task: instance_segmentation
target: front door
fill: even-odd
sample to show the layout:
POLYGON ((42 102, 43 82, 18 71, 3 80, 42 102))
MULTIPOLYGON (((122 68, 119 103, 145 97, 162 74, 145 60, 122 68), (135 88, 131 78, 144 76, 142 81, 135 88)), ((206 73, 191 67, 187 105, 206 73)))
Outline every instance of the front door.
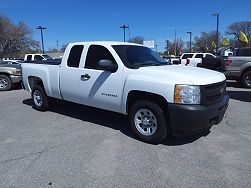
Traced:
POLYGON ((116 62, 114 56, 111 54, 116 52, 111 49, 104 46, 98 45, 91 45, 88 50, 86 57, 84 68, 82 68, 81 75, 80 87, 81 103, 87 105, 100 108, 118 112, 121 112, 122 88, 123 89, 122 81, 123 75, 123 66, 119 66, 118 62, 116 62), (118 64, 118 68, 116 72, 113 73, 109 71, 97 70, 96 64, 101 60, 111 60, 114 64, 118 64))

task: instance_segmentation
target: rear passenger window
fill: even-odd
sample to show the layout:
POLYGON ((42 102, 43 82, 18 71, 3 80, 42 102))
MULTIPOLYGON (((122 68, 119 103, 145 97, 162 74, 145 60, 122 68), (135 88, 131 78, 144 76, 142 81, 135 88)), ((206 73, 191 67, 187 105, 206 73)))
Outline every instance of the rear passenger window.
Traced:
POLYGON ((203 58, 203 54, 197 54, 196 53, 195 58, 203 58))
POLYGON ((182 59, 192 58, 193 56, 193 54, 184 54, 182 57, 182 59))
POLYGON ((91 45, 89 48, 87 55, 85 64, 85 68, 90 69, 97 69, 96 64, 101 60, 106 60, 104 59, 110 60, 115 64, 116 64, 115 60, 109 50, 103 46, 95 45, 91 45))
POLYGON ((214 58, 214 56, 209 54, 205 54, 207 55, 204 57, 210 58, 214 58))
POLYGON ((35 55, 34 60, 43 60, 43 57, 39 55, 35 55))
POLYGON ((240 56, 251 56, 251 49, 245 48, 244 49, 240 49, 240 53, 241 51, 240 56))
POLYGON ((29 61, 32 59, 32 55, 28 55, 27 58, 28 62, 29 61))
POLYGON ((72 47, 67 61, 67 66, 70 67, 79 67, 80 60, 81 56, 84 46, 82 45, 76 45, 72 47))

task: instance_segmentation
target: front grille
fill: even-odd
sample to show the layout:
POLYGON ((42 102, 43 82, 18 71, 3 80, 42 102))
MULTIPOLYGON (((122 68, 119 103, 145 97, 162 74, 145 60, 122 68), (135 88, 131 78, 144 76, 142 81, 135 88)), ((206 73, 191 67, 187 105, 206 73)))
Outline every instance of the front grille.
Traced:
POLYGON ((226 90, 226 81, 222 81, 224 82, 221 82, 213 84, 201 86, 201 99, 202 105, 209 105, 214 104, 218 102, 222 99, 225 94, 226 90))

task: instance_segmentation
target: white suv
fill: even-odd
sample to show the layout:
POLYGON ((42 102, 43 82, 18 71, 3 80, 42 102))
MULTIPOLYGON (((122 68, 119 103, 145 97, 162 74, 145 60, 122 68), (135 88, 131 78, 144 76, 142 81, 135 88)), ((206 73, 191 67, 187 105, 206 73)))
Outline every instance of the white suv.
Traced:
POLYGON ((183 53, 180 58, 179 64, 186 65, 187 63, 187 59, 190 58, 188 59, 193 58, 201 58, 201 59, 206 57, 211 58, 216 58, 213 54, 209 53, 183 53))

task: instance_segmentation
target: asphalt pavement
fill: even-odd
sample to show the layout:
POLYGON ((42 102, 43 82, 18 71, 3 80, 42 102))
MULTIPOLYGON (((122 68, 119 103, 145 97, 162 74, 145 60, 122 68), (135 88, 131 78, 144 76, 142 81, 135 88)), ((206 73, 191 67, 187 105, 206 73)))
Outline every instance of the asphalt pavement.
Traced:
POLYGON ((32 188, 45 187, 98 187, 102 188, 109 187, 195 187, 251 187, 251 90, 239 88, 234 82, 229 82, 227 90, 230 97, 230 103, 223 121, 218 125, 212 127, 210 132, 187 137, 173 137, 158 145, 152 145, 141 142, 136 139, 129 128, 127 117, 116 113, 100 110, 62 101, 54 101, 50 110, 46 112, 39 112, 33 109, 30 94, 26 91, 19 89, 6 92, 0 92, 0 187, 18 187, 32 188))

